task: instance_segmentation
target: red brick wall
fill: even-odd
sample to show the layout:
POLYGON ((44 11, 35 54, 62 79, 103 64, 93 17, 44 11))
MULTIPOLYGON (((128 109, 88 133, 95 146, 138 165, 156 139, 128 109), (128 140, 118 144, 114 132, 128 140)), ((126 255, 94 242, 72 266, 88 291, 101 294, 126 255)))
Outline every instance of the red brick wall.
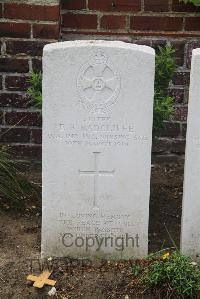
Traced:
POLYGON ((182 160, 185 147, 185 141, 187 110, 188 92, 190 71, 191 55, 192 49, 200 46, 200 7, 196 7, 192 4, 188 5, 181 3, 177 0, 61 0, 62 29, 62 36, 63 40, 79 39, 103 39, 122 40, 128 42, 148 45, 156 48, 161 45, 171 44, 176 50, 176 59, 178 66, 178 70, 169 89, 169 94, 173 95, 175 99, 175 114, 172 121, 165 123, 165 128, 160 139, 154 142, 153 152, 155 160, 172 161, 182 160))
POLYGON ((27 80, 31 71, 35 69, 41 70, 41 62, 42 50, 45 44, 50 42, 54 42, 59 39, 60 25, 59 26, 60 12, 59 5, 41 5, 10 3, 7 1, 0 1, 0 55, 0 124, 1 128, 0 135, 0 143, 9 144, 12 151, 18 158, 26 159, 41 160, 41 113, 30 107, 25 91, 28 85, 27 80))
POLYGON ((192 49, 200 46, 200 9, 192 5, 186 5, 175 0, 61 0, 61 27, 60 22, 60 12, 59 5, 56 1, 51 5, 44 1, 37 5, 29 4, 30 0, 25 0, 14 3, 7 1, 0 0, 0 45, 1 49, 0 64, 0 142, 8 144, 17 156, 38 161, 41 157, 41 116, 40 112, 30 107, 25 92, 29 75, 32 69, 41 69, 41 58, 43 45, 60 40, 85 39, 100 39, 123 40, 127 42, 149 45, 156 48, 160 45, 170 44, 176 48, 176 60, 179 67, 168 92, 175 96, 175 114, 171 122, 166 122, 160 141, 155 143, 153 151, 156 155, 156 159, 172 160, 182 156, 184 152, 186 125, 189 78, 191 54, 192 49))

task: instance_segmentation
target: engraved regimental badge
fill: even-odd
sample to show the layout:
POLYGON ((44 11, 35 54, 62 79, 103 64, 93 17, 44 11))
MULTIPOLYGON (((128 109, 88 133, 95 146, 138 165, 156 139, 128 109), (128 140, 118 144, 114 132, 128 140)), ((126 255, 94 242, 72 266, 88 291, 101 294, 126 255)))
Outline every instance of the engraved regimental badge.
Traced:
POLYGON ((79 72, 77 80, 77 86, 79 98, 82 105, 91 112, 96 113, 107 113, 116 102, 119 94, 120 88, 120 78, 117 72, 112 65, 109 60, 103 52, 99 50, 95 54, 87 63, 82 66, 79 72))

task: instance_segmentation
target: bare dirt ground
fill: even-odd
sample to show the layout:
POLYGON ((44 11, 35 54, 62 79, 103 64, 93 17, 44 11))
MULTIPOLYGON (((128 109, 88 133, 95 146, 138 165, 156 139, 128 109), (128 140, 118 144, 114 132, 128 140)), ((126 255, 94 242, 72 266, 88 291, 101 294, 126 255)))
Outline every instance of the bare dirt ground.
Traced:
MULTIPOLYGON (((41 218, 41 202, 28 202, 25 210, 21 211, 14 211, 3 199, 0 204, 0 298, 5 299, 29 299, 50 298, 47 293, 50 289, 48 286, 39 292, 26 281, 26 276, 32 272, 39 273, 42 265, 39 260, 40 256, 40 240, 41 218)), ((142 291, 137 288, 137 284, 132 273, 132 261, 121 261, 117 262, 97 261, 95 264, 88 261, 83 263, 67 259, 65 260, 52 262, 53 269, 52 278, 57 280, 56 287, 57 291, 56 295, 51 298, 76 299, 107 299, 112 298, 116 299, 150 298, 159 298, 159 296, 146 294, 139 296, 142 291)), ((150 211, 149 251, 152 252, 165 248, 174 246, 174 243, 179 244, 181 213, 182 191, 183 169, 182 165, 170 166, 153 166, 152 171, 150 211)), ((35 176, 40 178, 40 171, 35 176)))

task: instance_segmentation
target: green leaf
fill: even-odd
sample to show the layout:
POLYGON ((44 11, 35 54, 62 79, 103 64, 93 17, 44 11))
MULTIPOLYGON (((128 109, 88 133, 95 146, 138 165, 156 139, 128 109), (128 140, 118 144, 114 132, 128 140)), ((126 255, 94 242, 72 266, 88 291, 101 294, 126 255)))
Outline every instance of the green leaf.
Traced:
POLYGON ((185 4, 190 3, 192 3, 196 6, 200 6, 200 0, 179 0, 179 2, 184 2, 185 4))
POLYGON ((32 72, 30 77, 28 81, 28 82, 30 86, 27 90, 27 94, 29 95, 30 100, 30 104, 36 108, 41 109, 42 109, 42 77, 41 73, 33 72, 32 72))

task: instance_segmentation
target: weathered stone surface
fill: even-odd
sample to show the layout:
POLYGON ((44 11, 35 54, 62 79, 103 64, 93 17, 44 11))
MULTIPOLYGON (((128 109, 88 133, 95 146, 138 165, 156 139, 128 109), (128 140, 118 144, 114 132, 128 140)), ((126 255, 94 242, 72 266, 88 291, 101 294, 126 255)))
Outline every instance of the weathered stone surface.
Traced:
POLYGON ((42 237, 42 256, 106 257, 113 258, 120 258, 141 257, 147 255, 148 241, 148 230, 152 126, 154 79, 154 50, 148 47, 129 44, 121 42, 91 41, 76 41, 48 45, 44 47, 43 70, 44 74, 43 87, 44 104, 43 109, 43 214, 42 237))
POLYGON ((194 49, 193 52, 192 62, 191 79, 190 92, 189 99, 188 120, 187 131, 186 154, 185 170, 184 187, 183 210, 182 221, 182 232, 181 243, 182 253, 195 257, 200 254, 200 184, 200 116, 199 118, 200 110, 200 49, 194 49))

